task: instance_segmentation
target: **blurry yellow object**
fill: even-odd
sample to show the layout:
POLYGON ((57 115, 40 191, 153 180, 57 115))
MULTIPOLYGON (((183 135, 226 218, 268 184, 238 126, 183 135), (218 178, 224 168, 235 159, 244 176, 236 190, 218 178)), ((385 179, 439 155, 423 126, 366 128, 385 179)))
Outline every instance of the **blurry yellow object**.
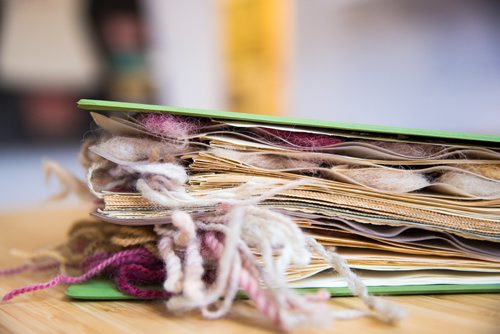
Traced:
POLYGON ((286 54, 289 34, 290 2, 285 0, 220 0, 223 6, 224 28, 224 36, 226 55, 227 86, 230 99, 229 104, 231 110, 235 111, 268 114, 282 114, 284 107, 284 97, 286 77, 286 54))

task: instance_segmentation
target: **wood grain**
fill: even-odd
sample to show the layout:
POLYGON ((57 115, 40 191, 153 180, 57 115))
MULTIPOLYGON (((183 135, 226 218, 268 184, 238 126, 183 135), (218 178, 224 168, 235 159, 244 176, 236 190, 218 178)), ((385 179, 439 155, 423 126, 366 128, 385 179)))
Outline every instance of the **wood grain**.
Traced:
MULTIPOLYGON (((244 317, 241 313, 250 313, 251 309, 247 302, 239 301, 236 304, 238 312, 224 319, 213 321, 204 320, 196 313, 180 316, 167 313, 162 302, 96 302, 71 300, 64 295, 63 286, 23 296, 0 305, 0 333, 157 333, 190 333, 198 331, 205 333, 268 333, 273 331, 260 317, 244 317)), ((340 321, 327 328, 321 330, 303 329, 296 332, 319 333, 327 332, 344 333, 433 333, 437 334, 454 333, 500 333, 500 295, 478 294, 474 295, 403 296, 386 298, 405 306, 409 312, 409 318, 395 326, 389 326, 368 318, 349 321, 340 321)), ((66 231, 73 221, 87 217, 88 207, 72 207, 62 208, 49 207, 45 208, 26 208, 0 213, 0 268, 13 265, 21 261, 9 255, 9 249, 35 250, 43 246, 56 244, 64 240, 66 231)), ((27 273, 13 277, 0 277, 0 293, 3 294, 13 288, 32 283, 47 281, 48 275, 41 273, 27 273)), ((362 307, 357 298, 335 298, 331 300, 332 307, 362 307)))

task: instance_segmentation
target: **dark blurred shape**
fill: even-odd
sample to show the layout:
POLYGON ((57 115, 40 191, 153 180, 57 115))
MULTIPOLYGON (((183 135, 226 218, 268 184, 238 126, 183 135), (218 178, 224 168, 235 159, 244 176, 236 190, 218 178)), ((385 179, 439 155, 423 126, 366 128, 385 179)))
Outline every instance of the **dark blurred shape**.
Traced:
POLYGON ((147 47, 147 35, 143 18, 142 10, 138 2, 129 0, 123 1, 110 0, 104 1, 96 0, 91 2, 90 10, 97 39, 103 53, 107 68, 103 82, 104 86, 103 92, 106 99, 133 102, 152 102, 154 91, 150 75, 149 64, 146 57, 147 47))
POLYGON ((9 144, 12 142, 21 141, 25 136, 24 130, 22 124, 21 114, 19 111, 19 97, 13 92, 0 89, 0 106, 1 110, 0 115, 0 144, 9 144))
POLYGON ((26 1, 6 0, 0 3, 0 83, 0 137, 3 143, 28 141, 43 142, 56 142, 81 139, 90 122, 89 116, 76 110, 76 102, 81 98, 96 98, 140 102, 149 102, 154 94, 149 76, 149 66, 146 60, 147 42, 139 1, 111 1, 107 0, 91 1, 46 0, 26 1))
POLYGON ((23 122, 26 128, 26 135, 32 138, 67 138, 72 136, 76 133, 81 133, 86 130, 85 118, 86 114, 75 110, 75 96, 68 93, 57 91, 47 91, 39 90, 29 94, 25 95, 21 102, 22 104, 22 112, 23 122))

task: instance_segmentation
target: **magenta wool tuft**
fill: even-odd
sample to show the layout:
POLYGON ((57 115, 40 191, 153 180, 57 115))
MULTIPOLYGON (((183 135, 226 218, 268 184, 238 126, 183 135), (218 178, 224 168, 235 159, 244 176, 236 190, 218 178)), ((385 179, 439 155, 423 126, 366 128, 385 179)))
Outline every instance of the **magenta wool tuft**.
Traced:
POLYGON ((343 140, 327 135, 311 133, 290 131, 268 128, 262 129, 267 133, 282 141, 286 144, 306 149, 311 149, 331 146, 343 142, 343 140))
POLYGON ((189 117, 178 116, 170 114, 149 113, 137 116, 137 121, 149 131, 156 134, 173 138, 180 138, 185 137, 191 134, 197 133, 202 125, 201 120, 189 117))

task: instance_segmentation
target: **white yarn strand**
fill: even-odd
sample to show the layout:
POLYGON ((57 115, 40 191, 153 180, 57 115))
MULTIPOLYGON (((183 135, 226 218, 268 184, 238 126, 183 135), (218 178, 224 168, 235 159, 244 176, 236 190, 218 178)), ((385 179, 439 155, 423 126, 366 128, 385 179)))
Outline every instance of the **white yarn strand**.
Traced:
POLYGON ((387 323, 394 323, 406 317, 406 311, 397 305, 389 302, 380 298, 369 295, 368 290, 362 281, 349 267, 346 261, 338 254, 334 252, 328 252, 324 247, 311 237, 309 237, 308 240, 309 245, 331 265, 338 272, 343 276, 347 283, 349 288, 354 295, 359 296, 371 311, 375 312, 375 316, 387 323))

